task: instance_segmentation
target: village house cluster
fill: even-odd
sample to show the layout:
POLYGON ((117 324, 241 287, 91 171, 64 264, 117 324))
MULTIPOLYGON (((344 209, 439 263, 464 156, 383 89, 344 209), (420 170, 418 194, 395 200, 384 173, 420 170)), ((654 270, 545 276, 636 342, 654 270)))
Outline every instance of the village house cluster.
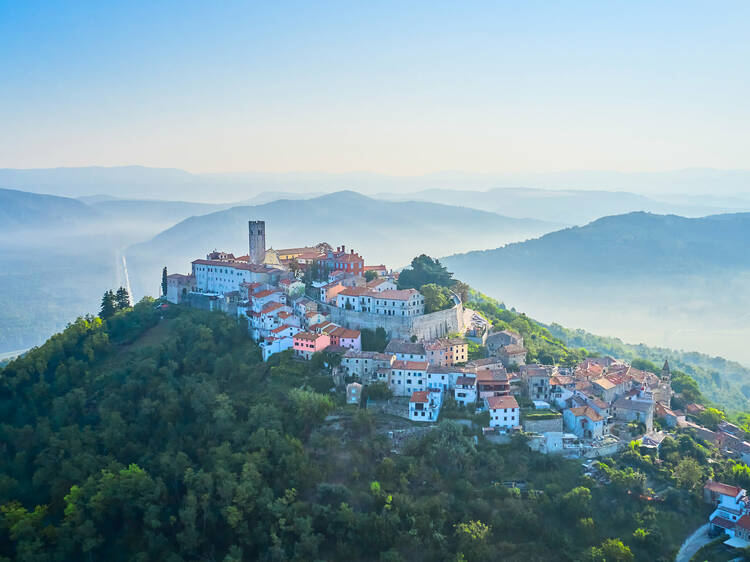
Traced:
MULTIPOLYGON (((340 358, 339 374, 355 379, 347 389, 347 402, 360 401, 363 387, 378 382, 387 386, 398 399, 408 400, 408 417, 414 421, 436 422, 447 397, 473 411, 489 411, 488 435, 524 430, 537 451, 575 456, 600 456, 620 450, 639 429, 642 446, 658 448, 666 433, 654 431, 654 418, 661 418, 667 427, 691 427, 729 453, 750 456, 750 445, 730 430, 713 432, 688 420, 685 412, 671 411, 671 372, 667 361, 659 375, 641 370, 610 357, 586 359, 573 368, 525 363, 528 353, 521 335, 509 330, 491 332, 489 323, 478 313, 464 308, 456 295, 454 309, 460 321, 449 334, 444 316, 425 313, 424 296, 416 289, 398 289, 398 272, 389 271, 385 265, 366 265, 363 257, 342 245, 335 248, 327 244, 275 250, 265 248, 265 222, 249 221, 248 255, 239 256, 214 250, 203 259, 193 260, 190 275, 168 274, 166 297, 171 303, 185 302, 194 307, 222 311, 246 319, 250 336, 259 343, 264 361, 273 355, 290 349, 299 359, 308 360, 318 352, 337 354, 340 358), (390 327, 390 340, 384 352, 363 351, 361 327, 390 327), (487 358, 469 360, 468 339, 485 347, 487 358), (526 405, 522 413, 518 400, 526 405)), ((698 415, 701 406, 689 405, 687 415, 698 415)))

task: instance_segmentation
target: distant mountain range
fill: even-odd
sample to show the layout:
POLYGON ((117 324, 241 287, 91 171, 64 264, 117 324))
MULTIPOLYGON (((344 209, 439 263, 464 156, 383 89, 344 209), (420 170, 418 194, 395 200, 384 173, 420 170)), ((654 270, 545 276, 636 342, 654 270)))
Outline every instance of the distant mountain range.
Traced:
POLYGON ((485 191, 436 189, 425 190, 412 193, 379 193, 377 197, 394 201, 416 200, 463 206, 496 212, 509 217, 524 218, 528 217, 570 224, 585 224, 600 217, 639 211, 662 213, 672 213, 691 217, 730 211, 739 208, 750 210, 750 200, 744 201, 736 199, 729 205, 722 205, 718 202, 667 202, 628 192, 592 190, 573 190, 522 188, 498 188, 485 191))
POLYGON ((361 253, 368 263, 383 263, 394 268, 405 265, 416 255, 423 252, 437 254, 446 250, 455 251, 522 240, 556 229, 560 225, 540 221, 515 219, 484 211, 423 202, 390 202, 373 199, 354 192, 345 191, 306 200, 281 200, 257 206, 239 207, 187 219, 146 242, 131 247, 127 252, 129 268, 137 294, 153 294, 162 267, 166 264, 171 272, 189 271, 191 260, 201 257, 214 248, 243 253, 247 251, 247 220, 266 220, 267 247, 293 247, 325 241, 335 246, 343 244, 361 253))
POLYGON ((531 240, 495 249, 445 257, 443 261, 456 275, 478 289, 518 307, 537 318, 637 343, 641 342, 675 348, 693 349, 734 359, 750 364, 750 353, 745 343, 750 336, 750 213, 720 215, 698 218, 632 213, 599 219, 585 226, 565 229, 531 240))
MULTIPOLYGON (((283 198, 333 192, 349 189, 368 194, 389 193, 405 194, 429 190, 468 191, 484 191, 507 188, 577 191, 602 191, 648 194, 651 198, 669 203, 714 209, 708 212, 719 212, 723 209, 750 210, 750 171, 738 170, 691 169, 660 172, 573 171, 553 173, 516 173, 488 174, 445 172, 414 176, 395 176, 373 173, 321 173, 315 172, 194 174, 177 169, 123 166, 40 169, 0 169, 0 187, 72 197, 105 195, 128 199, 151 199, 197 201, 214 204, 248 200, 265 192, 272 194, 284 193, 283 198)), ((636 210, 685 213, 682 209, 647 206, 626 207, 633 201, 623 200, 626 205, 600 209, 605 213, 620 213, 636 210)), ((567 222, 564 218, 524 212, 515 215, 510 204, 507 209, 491 207, 502 214, 525 217, 535 217, 567 222)), ((529 197, 539 196, 532 190, 529 197)), ((434 202, 450 202, 437 198, 434 202)), ((269 201, 253 201, 257 204, 269 201)))

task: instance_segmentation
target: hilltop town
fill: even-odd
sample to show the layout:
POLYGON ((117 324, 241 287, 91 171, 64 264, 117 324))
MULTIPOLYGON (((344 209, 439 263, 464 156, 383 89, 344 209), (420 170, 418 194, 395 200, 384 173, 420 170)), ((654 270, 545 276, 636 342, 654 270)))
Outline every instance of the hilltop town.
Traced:
POLYGON ((366 387, 387 388, 393 412, 416 422, 436 423, 447 401, 471 412, 487 412, 490 416, 483 433, 490 438, 502 439, 519 430, 530 436, 530 447, 544 453, 591 458, 612 455, 637 438, 644 446, 657 448, 667 433, 655 430, 654 419, 659 419, 663 428, 692 427, 706 437, 739 455, 750 455, 750 444, 728 432, 715 432, 694 423, 703 406, 689 403, 685 411, 672 411, 671 371, 667 360, 660 373, 644 371, 611 357, 589 357, 575 366, 526 364, 527 352, 522 335, 509 330, 493 331, 491 323, 479 313, 467 307, 458 294, 451 291, 448 304, 435 311, 418 288, 400 288, 399 273, 382 264, 366 265, 365 258, 343 244, 334 248, 326 243, 283 249, 266 248, 266 224, 262 221, 248 222, 248 254, 239 256, 216 250, 192 262, 191 274, 165 274, 163 291, 168 302, 233 314, 247 322, 248 335, 260 345, 264 361, 287 350, 302 361, 321 353, 336 380, 347 380, 347 402, 359 405, 366 387), (370 338, 379 330, 387 342, 383 349, 363 347, 363 334, 370 338))
MULTIPOLYGON (((346 403, 353 405, 370 405, 420 424, 435 424, 444 408, 461 409, 466 416, 484 415, 482 433, 489 440, 504 443, 517 433, 523 433, 531 450, 571 458, 594 459, 609 457, 635 443, 658 459, 662 442, 680 429, 691 429, 696 437, 716 447, 724 457, 750 463, 750 446, 742 429, 723 420, 712 430, 700 424, 705 406, 690 402, 681 410, 672 410, 672 373, 667 359, 659 373, 643 370, 612 357, 588 357, 574 366, 528 363, 523 335, 508 329, 496 330, 482 314, 468 307, 453 290, 442 306, 437 307, 426 297, 427 287, 405 289, 400 282, 401 274, 381 264, 369 266, 355 250, 323 243, 298 248, 266 249, 264 221, 249 221, 248 255, 238 256, 218 250, 192 262, 192 273, 164 275, 163 285, 165 300, 207 310, 219 310, 246 321, 249 335, 260 346, 264 362, 277 353, 289 352, 303 362, 321 356, 336 382, 346 383, 346 403), (362 344, 365 333, 371 341, 378 331, 384 338, 382 349, 362 344)), ((711 535, 726 533, 728 547, 750 546, 750 503, 743 489, 711 481, 705 483, 705 499, 717 507, 709 516, 711 535)), ((596 465, 586 464, 593 477, 596 465)))

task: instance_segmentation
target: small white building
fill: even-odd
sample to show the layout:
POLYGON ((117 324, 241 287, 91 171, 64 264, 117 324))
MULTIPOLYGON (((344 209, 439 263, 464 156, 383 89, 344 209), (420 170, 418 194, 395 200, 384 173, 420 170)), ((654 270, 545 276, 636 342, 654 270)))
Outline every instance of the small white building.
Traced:
POLYGON ((356 382, 352 382, 346 386, 346 403, 348 404, 359 405, 361 400, 362 385, 356 382))
POLYGON ((454 391, 454 398, 456 402, 465 406, 471 406, 475 404, 477 399, 476 381, 476 377, 463 376, 456 379, 454 391))
POLYGON ((490 414, 490 428, 509 429, 520 425, 520 409, 516 399, 512 396, 488 396, 483 400, 490 414))
POLYGON ((434 422, 438 420, 440 410, 442 403, 442 391, 438 389, 431 389, 423 391, 416 391, 412 393, 409 405, 409 419, 413 421, 428 422, 434 422))
POLYGON ((263 362, 267 361, 273 354, 279 353, 288 349, 292 349, 294 344, 292 336, 283 336, 281 337, 269 337, 259 344, 262 352, 263 362))

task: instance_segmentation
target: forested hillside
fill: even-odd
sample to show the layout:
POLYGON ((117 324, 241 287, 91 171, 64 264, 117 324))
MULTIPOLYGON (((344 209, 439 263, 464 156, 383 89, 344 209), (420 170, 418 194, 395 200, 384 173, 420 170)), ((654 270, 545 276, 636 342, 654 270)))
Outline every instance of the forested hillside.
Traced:
POLYGON ((0 556, 21 560, 347 560, 634 560, 670 560, 682 540, 704 516, 698 495, 689 493, 702 474, 681 480, 679 464, 711 453, 690 439, 669 445, 665 463, 656 468, 648 457, 634 453, 626 463, 609 459, 603 469, 610 484, 604 485, 582 474, 580 463, 531 453, 521 438, 503 447, 473 437, 475 430, 448 421, 397 450, 387 434, 395 422, 390 416, 343 406, 343 391, 331 392, 332 380, 320 357, 303 364, 284 353, 263 364, 257 346, 247 338, 246 328, 228 316, 171 306, 164 312, 146 300, 104 321, 91 317, 82 319, 0 372, 0 556), (648 474, 653 485, 679 485, 658 502, 639 496, 648 474), (509 481, 523 482, 522 489, 504 486, 509 481))
POLYGON ((535 239, 498 248, 442 258, 443 263, 460 278, 485 294, 501 299, 539 320, 584 329, 589 332, 667 348, 691 350, 725 357, 750 365, 748 310, 750 306, 750 262, 747 249, 750 245, 750 213, 742 213, 693 218, 642 213, 603 217, 585 226, 560 230, 535 239))

